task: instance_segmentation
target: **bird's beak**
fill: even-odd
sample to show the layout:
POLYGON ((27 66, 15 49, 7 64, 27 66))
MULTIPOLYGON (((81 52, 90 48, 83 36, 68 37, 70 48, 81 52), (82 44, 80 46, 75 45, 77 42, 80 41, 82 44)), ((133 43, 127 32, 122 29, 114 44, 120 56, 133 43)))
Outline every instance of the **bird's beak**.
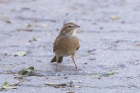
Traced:
POLYGON ((80 26, 79 25, 75 25, 76 28, 80 28, 80 26))

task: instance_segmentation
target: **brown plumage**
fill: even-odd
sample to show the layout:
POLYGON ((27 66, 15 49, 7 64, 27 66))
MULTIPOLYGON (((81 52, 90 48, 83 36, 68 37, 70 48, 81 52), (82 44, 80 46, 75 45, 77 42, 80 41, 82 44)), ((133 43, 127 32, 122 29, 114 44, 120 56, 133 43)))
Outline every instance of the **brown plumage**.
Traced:
POLYGON ((56 38, 53 44, 53 51, 55 54, 55 55, 51 61, 52 62, 57 62, 56 65, 56 71, 57 69, 57 63, 62 63, 63 59, 63 57, 68 56, 70 56, 71 54, 72 58, 72 59, 76 67, 77 70, 77 66, 74 59, 75 54, 78 49, 79 49, 80 45, 78 37, 76 36, 76 32, 77 28, 81 27, 75 24, 70 22, 70 23, 65 24, 62 28, 59 34, 56 38))

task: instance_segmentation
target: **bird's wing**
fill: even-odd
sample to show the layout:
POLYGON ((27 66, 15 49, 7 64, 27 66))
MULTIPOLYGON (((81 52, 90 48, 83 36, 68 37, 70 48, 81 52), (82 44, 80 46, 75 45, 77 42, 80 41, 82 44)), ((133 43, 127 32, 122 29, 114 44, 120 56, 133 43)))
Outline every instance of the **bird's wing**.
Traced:
POLYGON ((76 45, 76 49, 78 50, 80 47, 79 39, 76 37, 77 40, 75 40, 76 42, 75 41, 76 45))
POLYGON ((57 42, 59 41, 59 38, 56 38, 53 44, 53 51, 54 53, 57 47, 57 43, 58 44, 57 42))
POLYGON ((63 37, 57 36, 53 44, 53 52, 54 52, 59 48, 64 45, 63 43, 65 39, 61 38, 63 37))

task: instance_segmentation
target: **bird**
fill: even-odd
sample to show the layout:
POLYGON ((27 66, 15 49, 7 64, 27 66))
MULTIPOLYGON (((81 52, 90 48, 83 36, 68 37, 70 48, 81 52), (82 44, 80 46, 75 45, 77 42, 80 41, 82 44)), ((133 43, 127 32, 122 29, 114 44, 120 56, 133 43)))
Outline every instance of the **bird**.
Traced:
POLYGON ((73 62, 74 62, 76 69, 78 69, 78 68, 75 62, 75 55, 76 51, 80 48, 80 44, 79 39, 76 35, 76 32, 79 27, 80 29, 80 26, 75 24, 76 23, 71 22, 67 22, 69 23, 64 24, 60 31, 59 35, 57 36, 53 44, 53 51, 55 54, 56 55, 52 58, 51 63, 54 62, 56 62, 56 70, 59 70, 57 69, 58 63, 62 63, 63 59, 63 57, 71 56, 73 62))

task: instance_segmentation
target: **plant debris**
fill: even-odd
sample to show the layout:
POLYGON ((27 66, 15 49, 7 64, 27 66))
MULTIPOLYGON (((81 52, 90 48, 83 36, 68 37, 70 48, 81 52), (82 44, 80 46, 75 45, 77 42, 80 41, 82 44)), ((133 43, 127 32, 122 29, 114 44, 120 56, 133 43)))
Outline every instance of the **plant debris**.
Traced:
POLYGON ((41 60, 37 60, 37 62, 43 62, 41 60))
POLYGON ((74 88, 82 88, 79 86, 74 86, 74 88))
POLYGON ((33 40, 35 41, 39 41, 41 39, 39 38, 35 38, 34 36, 33 40))
POLYGON ((50 86, 56 87, 57 88, 69 86, 67 87, 71 87, 73 83, 71 80, 71 82, 65 83, 50 83, 46 82, 43 84, 50 86))
POLYGON ((26 55, 26 52, 18 52, 14 55, 17 56, 22 57, 26 55))
POLYGON ((18 88, 13 85, 9 85, 8 82, 4 82, 2 86, 0 86, 4 89, 15 89, 18 88))
POLYGON ((4 21, 7 23, 11 24, 12 22, 9 20, 5 19, 4 21))
POLYGON ((120 17, 116 15, 112 15, 111 18, 113 20, 118 20, 119 18, 120 17))
POLYGON ((136 44, 135 46, 140 46, 140 44, 136 44))
POLYGON ((24 24, 28 27, 32 27, 32 25, 28 23, 29 24, 24 24))
POLYGON ((109 76, 114 74, 114 72, 110 71, 111 72, 107 72, 105 75, 105 76, 109 76))
POLYGON ((65 93, 74 93, 76 92, 68 91, 65 93))
POLYGON ((32 32, 34 30, 32 29, 17 29, 17 31, 23 31, 32 32))
POLYGON ((18 74, 19 75, 26 76, 24 77, 28 76, 31 76, 36 74, 34 73, 38 70, 34 70, 34 67, 32 66, 28 68, 29 69, 24 68, 19 71, 18 74))
POLYGON ((101 77, 101 75, 99 74, 94 74, 91 76, 95 76, 93 77, 100 79, 101 77))
POLYGON ((36 25, 34 26, 40 27, 44 27, 44 28, 48 26, 45 24, 39 24, 41 25, 36 25))

